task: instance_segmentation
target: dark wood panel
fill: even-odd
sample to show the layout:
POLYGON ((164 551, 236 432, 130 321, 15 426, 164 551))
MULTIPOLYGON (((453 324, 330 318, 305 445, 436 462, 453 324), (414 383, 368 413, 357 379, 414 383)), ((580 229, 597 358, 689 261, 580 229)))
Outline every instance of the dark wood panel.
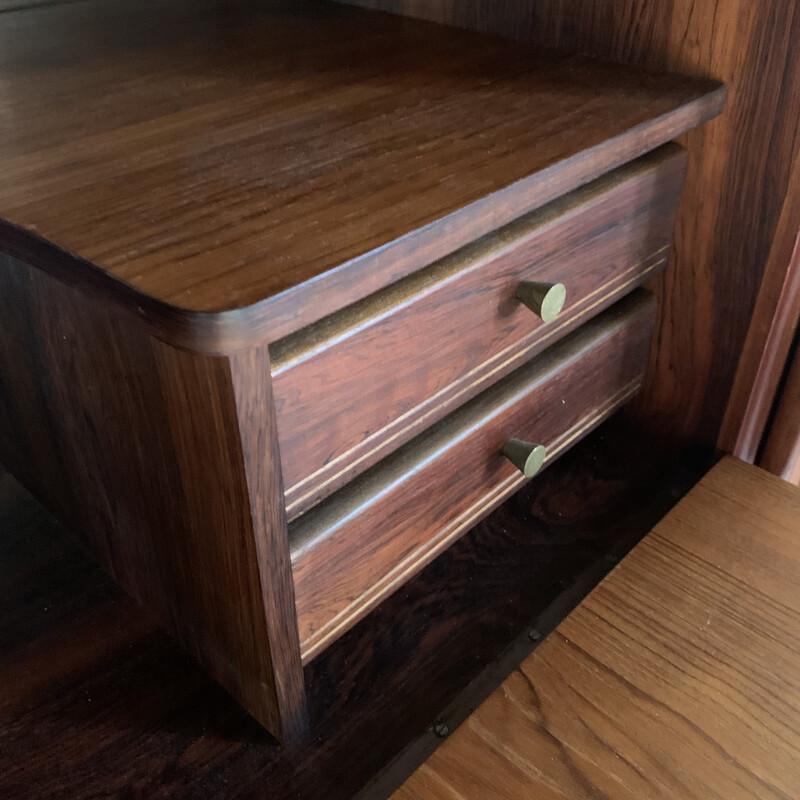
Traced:
POLYGON ((685 153, 670 145, 509 226, 364 302, 272 346, 273 380, 288 516, 292 519, 442 417, 649 278, 665 265, 685 167, 685 153), (564 283, 568 292, 565 308, 558 318, 546 324, 514 297, 520 280, 564 283))
POLYGON ((213 2, 91 0, 5 15, 0 20, 0 83, 7 121, 0 130, 0 151, 5 179, 0 187, 0 246, 21 259, 122 302, 176 343, 217 352, 289 333, 414 271, 476 238, 667 141, 719 112, 725 92, 714 82, 642 73, 578 58, 561 57, 507 41, 325 3, 231 4, 223 15, 213 2))
POLYGON ((278 800, 346 800, 380 770, 383 780, 369 792, 372 797, 387 796, 416 763, 406 753, 387 771, 380 769, 407 744, 426 753, 442 741, 430 728, 438 719, 451 730, 534 646, 527 633, 533 625, 544 635, 627 548, 651 527, 683 491, 687 480, 657 459, 655 452, 637 432, 605 425, 573 449, 389 599, 306 669, 313 724, 308 744, 279 747, 107 578, 26 493, 7 475, 0 478, 0 794, 6 800, 28 800, 31 796, 82 799, 113 796, 178 797, 196 800, 269 797, 278 800), (492 669, 495 658, 521 634, 522 638, 509 654, 513 661, 492 669))
POLYGON ((468 403, 339 492, 292 523, 289 536, 303 661, 311 660, 383 599, 449 546, 469 528, 526 482, 524 476, 500 451, 510 437, 546 446, 550 462, 634 395, 640 387, 655 310, 651 295, 638 291, 468 403))
MULTIPOLYGON (((262 580, 279 601, 283 585, 291 597, 286 527, 271 531, 269 560, 256 558, 268 525, 281 522, 251 515, 246 477, 259 483, 255 462, 269 459, 269 445, 255 455, 248 453, 247 475, 243 459, 239 425, 245 426, 253 446, 269 440, 269 415, 263 414, 257 420, 247 406, 262 401, 264 387, 240 392, 241 415, 237 414, 230 367, 226 359, 203 357, 175 349, 145 334, 144 327, 46 275, 6 256, 0 256, 0 457, 85 543, 117 581, 154 612, 161 624, 276 736, 289 736, 302 724, 303 689, 278 671, 290 668, 294 652, 295 683, 301 673, 296 639, 286 638, 283 627, 270 630, 262 597, 262 580), (272 647, 279 647, 279 662, 272 663, 272 647)), ((261 487, 260 503, 280 505, 280 482, 261 487)), ((268 360, 261 380, 269 382, 268 360)), ((294 620, 291 599, 287 619, 294 620)))
POLYGON ((796 336, 794 352, 790 355, 785 370, 785 380, 777 397, 772 420, 764 440, 763 451, 758 460, 759 466, 800 487, 800 357, 797 343, 800 339, 796 336))
MULTIPOLYGON (((307 729, 308 723, 291 568, 285 507, 282 498, 282 474, 271 385, 268 346, 239 352, 230 358, 230 367, 245 474, 249 493, 248 506, 251 514, 262 601, 265 612, 266 634, 279 719, 276 729, 284 741, 299 738, 307 729)), ((222 504, 236 502, 224 493, 220 485, 212 488, 220 493, 222 504)), ((245 641, 253 639, 252 631, 243 629, 236 632, 245 641)), ((226 600, 235 603, 242 601, 235 593, 226 600)), ((263 647, 263 642, 254 639, 253 647, 263 647)), ((213 535, 224 535, 224 529, 215 529, 213 535)), ((187 458, 196 458, 199 453, 187 453, 187 458)))
POLYGON ((407 783, 392 800, 550 800, 638 800, 644 798, 695 800, 786 800, 800 793, 800 708, 797 703, 800 668, 800 594, 800 491, 756 468, 729 457, 716 466, 468 720, 407 783))
POLYGON ((653 432, 664 431, 664 444, 708 455, 714 448, 788 186, 792 163, 800 151, 800 8, 790 0, 722 4, 708 0, 654 0, 644 3, 627 0, 538 0, 534 2, 482 0, 361 0, 360 5, 371 5, 482 30, 494 31, 570 51, 579 51, 638 66, 712 77, 725 82, 729 95, 722 118, 681 140, 689 152, 689 165, 670 266, 652 286, 660 298, 661 318, 651 358, 651 375, 639 400, 642 420, 650 419, 653 432))
POLYGON ((755 307, 718 440, 720 448, 750 463, 754 463, 764 438, 770 413, 775 403, 780 382, 800 319, 800 152, 796 159, 755 307))

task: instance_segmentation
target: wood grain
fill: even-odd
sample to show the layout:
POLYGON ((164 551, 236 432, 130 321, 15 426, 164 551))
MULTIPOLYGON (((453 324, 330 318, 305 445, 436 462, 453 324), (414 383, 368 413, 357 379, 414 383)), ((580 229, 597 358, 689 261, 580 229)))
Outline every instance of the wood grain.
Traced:
MULTIPOLYGON (((108 578, 25 491, 6 474, 0 478, 0 794, 6 800, 28 800, 31 796, 77 800, 119 796, 197 800, 272 798, 276 800, 347 800, 379 772, 397 786, 413 769, 405 754, 386 771, 384 767, 408 746, 431 748, 441 741, 429 728, 440 717, 454 727, 454 713, 466 715, 531 651, 530 626, 546 631, 606 572, 617 556, 643 535, 685 489, 686 479, 629 430, 605 425, 569 452, 349 632, 306 669, 312 727, 307 743, 280 747, 108 578), (496 658, 522 636, 508 664, 496 658)), ((372 795, 388 796, 390 787, 372 795)))
POLYGON ((217 353, 288 334, 457 249, 464 244, 650 150, 719 113, 725 93, 715 82, 642 73, 581 58, 560 57, 508 41, 324 3, 229 4, 221 14, 217 3, 152 0, 136 3, 89 1, 4 14, 0 21, 0 88, 7 121, 0 130, 0 151, 5 179, 0 186, 0 247, 19 258, 122 303, 173 343, 217 353))
POLYGON ((777 399, 773 417, 765 438, 763 449, 758 461, 759 466, 800 487, 800 357, 796 346, 787 362, 785 380, 777 399))
POLYGON ((547 446, 550 462, 630 399, 640 387, 655 310, 651 295, 637 292, 454 412, 331 498, 297 519, 289 529, 302 657, 306 663, 461 536, 465 532, 526 482, 524 476, 500 451, 510 437, 547 446))
POLYGON ((667 146, 506 227, 363 302, 271 346, 274 391, 288 516, 292 519, 457 407, 647 280, 665 265, 685 167, 685 154, 677 147, 667 146), (558 318, 547 325, 514 297, 520 280, 560 281, 567 286, 567 304, 558 318))
POLYGON ((750 463, 754 463, 764 438, 770 413, 775 403, 780 383, 800 320, 800 152, 796 159, 755 307, 718 440, 719 447, 750 463))
POLYGON ((788 187, 791 168, 800 151, 800 9, 790 0, 714 2, 710 0, 651 0, 645 4, 624 0, 538 0, 534 2, 479 0, 358 0, 360 4, 507 35, 570 52, 582 52, 634 66, 710 77, 723 81, 729 90, 724 116, 680 140, 690 154, 687 178, 669 267, 652 287, 658 295, 661 318, 654 341, 649 379, 636 403, 640 410, 639 425, 649 421, 651 433, 662 432, 663 444, 705 459, 712 455, 788 187))
MULTIPOLYGON (((266 506, 281 507, 280 480, 259 475, 257 461, 267 473, 279 469, 263 385, 240 390, 238 413, 230 364, 224 358, 204 357, 179 350, 153 338, 136 321, 10 257, 0 256, 0 453, 4 462, 80 537, 107 570, 160 621, 213 676, 278 737, 291 737, 302 727, 304 706, 297 641, 287 630, 294 622, 285 520, 269 517, 266 506), (248 479, 258 485, 259 503, 252 518, 248 479), (280 627, 265 602, 281 604, 280 627), (241 446, 243 430, 250 447, 246 466, 241 446), (261 586, 270 588, 266 601, 261 586)), ((268 386, 269 368, 260 377, 268 386)))
POLYGON ((747 800, 787 800, 800 792, 800 764, 795 756, 800 742, 800 593, 800 491, 757 468, 727 457, 677 506, 397 793, 396 800, 483 800, 539 797, 557 800, 660 798, 747 800))
MULTIPOLYGON (((299 738, 308 728, 308 723, 291 568, 285 507, 281 495, 283 485, 274 406, 271 387, 269 355, 266 345, 259 348, 240 352, 231 357, 229 364, 235 401, 255 544, 275 691, 280 721, 277 729, 284 740, 299 738)), ((239 602, 234 594, 232 602, 239 602)))
POLYGON ((0 285, 5 290, 0 369, 0 452, 11 468, 96 552, 101 562, 272 732, 285 739, 300 734, 306 720, 292 581, 268 343, 373 293, 542 205, 653 149, 720 111, 725 91, 715 82, 642 73, 472 34, 319 2, 212 3, 89 1, 7 11, 0 14, 0 160, 0 285))

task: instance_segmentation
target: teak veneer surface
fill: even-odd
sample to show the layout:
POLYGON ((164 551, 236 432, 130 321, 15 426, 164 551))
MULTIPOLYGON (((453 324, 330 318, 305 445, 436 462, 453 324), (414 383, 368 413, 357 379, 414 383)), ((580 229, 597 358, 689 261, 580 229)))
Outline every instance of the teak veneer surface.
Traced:
POLYGON ((109 294, 152 322, 166 338, 213 352, 284 335, 372 292, 542 204, 638 156, 720 112, 725 90, 713 82, 640 72, 437 25, 319 2, 216 3, 151 0, 135 3, 91 1, 7 12, 0 19, 0 163, 0 247, 25 261, 109 294))
POLYGON ((754 800, 783 800, 800 796, 800 500, 799 490, 759 469, 729 457, 716 466, 394 796, 394 800, 512 800, 535 797, 544 800, 754 800))

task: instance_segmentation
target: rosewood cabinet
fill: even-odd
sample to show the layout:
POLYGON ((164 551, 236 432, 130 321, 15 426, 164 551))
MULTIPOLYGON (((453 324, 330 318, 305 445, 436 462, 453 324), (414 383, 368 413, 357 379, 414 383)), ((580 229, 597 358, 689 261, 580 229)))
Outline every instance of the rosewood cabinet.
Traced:
POLYGON ((640 286, 664 267, 687 159, 671 139, 719 113, 725 90, 704 80, 642 73, 494 38, 321 2, 266 2, 256 9, 156 0, 134 3, 90 1, 16 13, 0 20, 0 164, 0 456, 12 472, 78 533, 107 569, 268 729, 281 739, 299 736, 306 723, 303 666, 542 467, 632 397, 643 380, 655 315, 654 301, 640 286))

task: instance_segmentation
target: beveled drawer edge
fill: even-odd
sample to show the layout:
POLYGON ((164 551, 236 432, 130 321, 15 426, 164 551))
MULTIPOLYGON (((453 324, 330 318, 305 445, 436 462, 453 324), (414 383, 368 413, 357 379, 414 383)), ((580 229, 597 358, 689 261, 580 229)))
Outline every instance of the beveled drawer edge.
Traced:
POLYGON ((558 225, 584 214, 594 206, 603 204, 606 194, 623 184, 660 170, 668 162, 684 156, 685 152, 679 145, 670 142, 549 202, 510 221, 389 285, 328 315, 309 325, 270 343, 271 367, 273 378, 313 357, 319 352, 346 340, 365 326, 375 324, 431 291, 436 290, 472 271, 481 269, 487 261, 493 261, 516 249, 532 237, 541 235, 554 225, 558 225))
MULTIPOLYGON (((344 631, 349 628, 354 620, 361 617, 435 558, 487 513, 506 499, 528 480, 521 473, 514 473, 477 502, 467 508, 435 537, 409 555, 381 579, 366 593, 316 631, 314 635, 301 642, 301 658, 304 665, 310 662, 344 631)), ((551 463, 578 439, 587 434, 622 404, 637 394, 641 387, 643 379, 640 375, 602 405, 559 436, 548 448, 545 465, 551 463)))
POLYGON ((424 425, 428 418, 440 411, 439 400, 447 394, 447 406, 453 407, 462 396, 477 387, 488 382, 494 375, 511 367, 515 362, 524 360, 531 349, 543 347, 566 328, 577 327, 582 318, 605 303, 611 305, 614 298, 626 290, 645 281, 664 266, 669 249, 668 244, 650 254, 645 260, 630 267, 610 282, 599 287, 570 309, 573 315, 539 335, 540 328, 510 345, 494 356, 471 370, 459 380, 450 384, 418 405, 399 416, 389 425, 376 431, 361 442, 296 483, 286 493, 286 518, 291 522, 307 509, 298 507, 336 481, 345 473, 390 445, 397 439, 424 425), (348 458, 353 452, 361 449, 415 415, 414 421, 382 438, 378 445, 347 461, 346 466, 315 485, 313 489, 298 497, 293 496, 322 473, 328 472, 331 466, 348 458), (467 382, 477 373, 482 373, 477 380, 467 382), (420 413, 422 408, 434 407, 420 413))

